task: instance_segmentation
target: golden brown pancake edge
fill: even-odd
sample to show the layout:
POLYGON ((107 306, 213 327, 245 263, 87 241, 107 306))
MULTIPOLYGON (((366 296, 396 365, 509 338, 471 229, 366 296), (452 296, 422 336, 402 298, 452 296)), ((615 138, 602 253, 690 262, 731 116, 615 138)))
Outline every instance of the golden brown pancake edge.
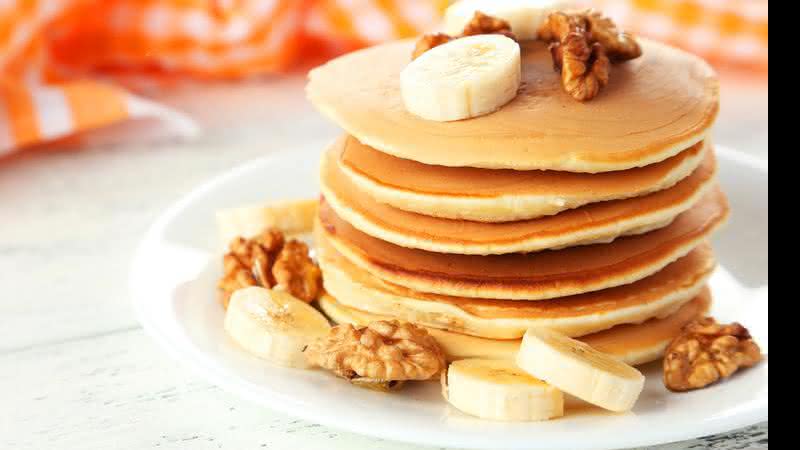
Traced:
POLYGON ((608 241, 623 235, 647 232, 666 226, 676 217, 700 201, 713 185, 716 173, 716 161, 712 151, 706 154, 703 163, 688 177, 670 188, 641 197, 596 203, 543 218, 512 222, 491 223, 439 218, 402 210, 376 201, 352 184, 335 163, 335 151, 323 156, 320 179, 323 193, 329 205, 337 214, 362 232, 400 246, 445 253, 485 255, 536 251, 580 245, 600 241, 608 241))
POLYGON ((308 97, 316 107, 349 133, 371 147, 398 157, 432 165, 527 170, 538 169, 593 173, 622 170, 654 164, 675 155, 701 141, 709 132, 719 111, 719 84, 713 69, 700 58, 669 46, 642 39, 643 57, 616 66, 611 81, 601 95, 589 103, 576 102, 563 91, 559 77, 552 69, 551 58, 544 43, 523 44, 523 86, 517 98, 496 113, 465 121, 442 123, 423 120, 405 110, 400 93, 399 74, 410 61, 412 40, 384 44, 338 58, 312 71, 307 89, 308 97))
POLYGON ((479 256, 442 254, 400 247, 362 233, 337 216, 323 199, 320 208, 320 223, 338 251, 357 265, 385 280, 420 291, 457 296, 522 300, 539 300, 577 294, 631 283, 653 274, 675 260, 687 254, 707 239, 727 218, 729 210, 725 196, 717 188, 691 210, 682 214, 669 226, 647 234, 622 238, 610 243, 528 254, 479 256))

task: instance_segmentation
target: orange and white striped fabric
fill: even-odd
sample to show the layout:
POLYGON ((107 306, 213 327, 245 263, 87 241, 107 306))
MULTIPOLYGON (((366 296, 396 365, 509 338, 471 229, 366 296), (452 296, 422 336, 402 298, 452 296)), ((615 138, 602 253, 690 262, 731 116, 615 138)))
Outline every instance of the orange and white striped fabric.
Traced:
POLYGON ((153 79, 162 80, 178 76, 201 78, 242 78, 306 67, 337 54, 385 40, 412 35, 435 26, 447 0, 0 0, 0 157, 15 150, 131 118, 154 116, 173 121, 185 131, 191 129, 191 123, 179 114, 130 93, 119 84, 120 80, 153 79))
POLYGON ((587 2, 602 10, 629 31, 678 46, 705 57, 715 63, 723 65, 736 66, 764 71, 768 71, 769 39, 768 0, 595 0, 587 2))
MULTIPOLYGON (((16 150, 131 118, 154 117, 174 123, 179 131, 193 132, 191 119, 133 94, 121 86, 143 86, 142 82, 160 84, 181 77, 216 79, 248 77, 309 67, 327 58, 382 41, 413 35, 436 26, 448 0, 0 0, 0 157, 16 150)), ((630 31, 679 45, 713 60, 768 70, 768 0, 576 0, 603 10, 630 31)))

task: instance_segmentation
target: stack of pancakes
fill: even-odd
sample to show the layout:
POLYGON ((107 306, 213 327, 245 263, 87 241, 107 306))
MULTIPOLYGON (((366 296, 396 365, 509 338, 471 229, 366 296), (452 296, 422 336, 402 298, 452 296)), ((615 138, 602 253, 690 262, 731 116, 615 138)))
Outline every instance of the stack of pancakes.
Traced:
POLYGON ((327 293, 320 306, 336 321, 363 324, 382 319, 400 319, 427 327, 452 359, 472 357, 512 358, 526 329, 545 326, 580 339, 633 365, 658 359, 683 325, 709 311, 711 299, 706 284, 716 264, 707 239, 727 220, 728 205, 715 180, 717 168, 709 133, 718 111, 718 84, 712 69, 700 59, 659 43, 643 41, 643 57, 615 67, 609 86, 593 101, 580 104, 564 93, 544 43, 523 43, 523 86, 517 98, 495 114, 453 123, 428 122, 405 111, 400 94, 400 72, 409 63, 413 42, 390 43, 348 55, 313 71, 307 93, 314 104, 349 133, 328 148, 321 165, 322 200, 315 234, 327 293))

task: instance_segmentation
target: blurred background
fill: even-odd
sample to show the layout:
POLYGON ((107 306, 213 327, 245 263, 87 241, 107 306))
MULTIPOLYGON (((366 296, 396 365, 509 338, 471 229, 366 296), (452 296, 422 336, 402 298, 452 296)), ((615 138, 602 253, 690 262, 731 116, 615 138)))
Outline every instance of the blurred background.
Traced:
MULTIPOLYGON (((303 74, 313 66, 339 54, 387 40, 410 36, 435 29, 448 0, 0 0, 0 157, 36 147, 72 148, 103 143, 181 137, 247 144, 268 137, 260 135, 271 116, 263 110, 291 112, 293 99, 302 101, 303 74), (123 122, 128 124, 100 136, 90 132, 123 122), (151 119, 145 128, 129 123, 138 119, 151 119)), ((599 8, 628 30, 682 47, 709 59, 720 71, 727 89, 725 114, 751 114, 767 103, 768 53, 768 1, 762 0, 585 0, 575 3, 599 8)), ((749 143, 764 142, 763 130, 738 127, 742 134, 734 136, 749 143)))

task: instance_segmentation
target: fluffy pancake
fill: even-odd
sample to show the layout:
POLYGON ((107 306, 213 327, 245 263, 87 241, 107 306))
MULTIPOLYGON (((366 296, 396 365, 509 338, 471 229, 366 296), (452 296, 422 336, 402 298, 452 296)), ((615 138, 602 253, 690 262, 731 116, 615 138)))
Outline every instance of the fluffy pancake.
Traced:
POLYGON ((480 337, 496 339, 519 339, 530 327, 548 327, 574 337, 598 332, 620 324, 641 323, 652 318, 669 316, 700 293, 714 269, 715 261, 710 246, 705 244, 654 275, 632 284, 595 292, 552 300, 529 302, 464 298, 421 293, 380 280, 354 265, 335 251, 324 237, 316 243, 326 291, 345 306, 373 314, 390 315, 425 326, 480 337))
MULTIPOLYGON (((683 326, 707 313, 711 304, 710 290, 705 289, 699 296, 679 309, 675 314, 663 319, 654 319, 638 325, 621 325, 608 330, 579 338, 598 350, 615 356, 628 364, 639 365, 654 361, 662 357, 667 346, 680 332, 683 326)), ((521 340, 494 340, 465 335, 432 328, 427 329, 438 342, 450 361, 473 358, 502 359, 515 359, 521 340)), ((380 320, 393 320, 391 316, 376 315, 343 306, 330 296, 326 295, 319 302, 321 309, 332 320, 337 323, 348 323, 358 326, 365 326, 372 322, 380 320)))
POLYGON ((726 197, 716 188, 692 209, 680 215, 667 227, 645 234, 617 239, 613 242, 538 253, 482 256, 445 254, 405 248, 377 239, 359 231, 336 215, 324 199, 320 206, 320 225, 317 232, 324 233, 336 250, 356 265, 384 280, 419 291, 453 296, 516 300, 543 300, 594 291, 632 283, 654 274, 700 245, 726 220, 729 211, 726 197))
POLYGON ((551 57, 544 42, 523 43, 523 86, 515 99, 496 113, 465 121, 444 123, 424 120, 409 113, 404 106, 400 92, 400 73, 409 62, 414 42, 404 41, 385 44, 346 55, 312 71, 307 89, 308 96, 317 108, 358 140, 376 149, 398 157, 433 165, 525 170, 540 169, 592 173, 630 169, 662 161, 691 147, 706 137, 717 115, 719 107, 719 88, 715 73, 702 59, 665 45, 642 39, 643 57, 615 66, 609 85, 591 102, 578 102, 563 91, 558 73, 553 70, 551 57))
MULTIPOLYGON (((338 152, 334 149, 323 156, 320 179, 323 193, 327 202, 337 215, 364 233, 399 246, 443 253, 481 255, 531 252, 601 242, 608 242, 620 236, 638 234, 666 226, 677 216, 694 206, 715 184, 716 163, 711 150, 706 154, 702 165, 687 178, 670 188, 641 197, 597 203, 543 218, 516 222, 490 223, 445 219, 405 211, 376 201, 352 183, 342 172, 336 160, 338 152)), ((607 176, 578 174, 584 177, 607 176)))
POLYGON ((665 161, 640 168, 610 173, 594 174, 535 170, 529 171, 479 169, 475 168, 434 166, 394 157, 365 146, 351 136, 337 140, 331 151, 338 155, 340 168, 358 188, 380 202, 405 210, 435 217, 487 222, 503 222, 539 218, 592 203, 641 196, 668 188, 690 175, 704 160, 705 153, 710 145, 705 141, 665 161))

